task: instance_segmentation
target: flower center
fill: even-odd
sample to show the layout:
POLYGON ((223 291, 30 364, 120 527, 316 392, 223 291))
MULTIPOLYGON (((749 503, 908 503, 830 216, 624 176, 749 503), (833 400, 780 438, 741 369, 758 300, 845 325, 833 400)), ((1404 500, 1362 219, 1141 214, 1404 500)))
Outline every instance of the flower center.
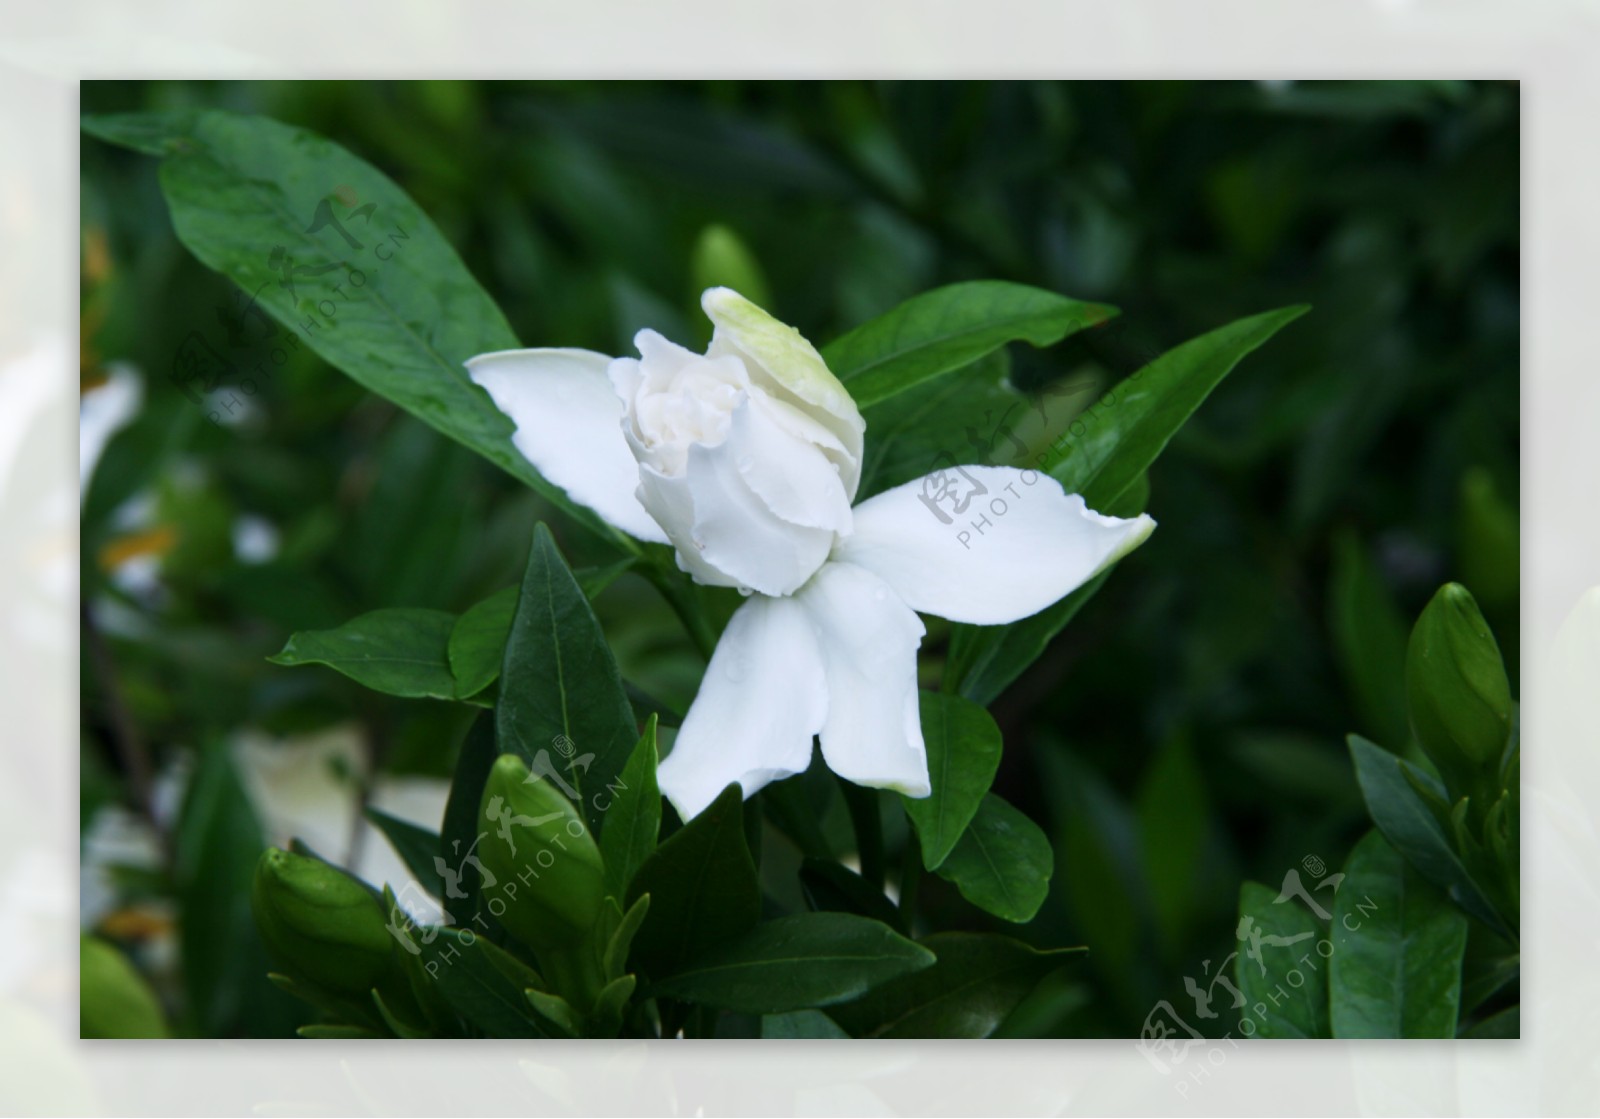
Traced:
POLYGON ((644 381, 634 402, 633 419, 641 442, 660 470, 668 474, 680 474, 686 464, 688 449, 695 444, 718 445, 726 438, 733 413, 747 394, 749 379, 742 363, 735 357, 708 359, 696 356, 668 370, 647 362, 643 367, 644 381))

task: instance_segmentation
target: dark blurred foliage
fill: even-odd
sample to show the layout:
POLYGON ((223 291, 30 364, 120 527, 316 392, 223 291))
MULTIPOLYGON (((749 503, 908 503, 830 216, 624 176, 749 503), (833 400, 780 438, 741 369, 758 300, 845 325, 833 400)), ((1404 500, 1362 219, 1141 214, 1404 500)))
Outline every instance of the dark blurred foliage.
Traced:
MULTIPOLYGON (((1414 615, 1442 581, 1460 577, 1476 591, 1515 671, 1517 630, 1519 88, 1507 83, 300 83, 84 83, 85 113, 203 105, 265 114, 324 133, 386 171, 431 215, 527 342, 624 352, 641 325, 698 342, 696 246, 710 224, 729 227, 760 262, 774 312, 820 342, 928 287, 968 278, 1010 278, 1122 307, 1121 320, 1050 351, 1014 353, 1016 381, 1030 387, 1073 372, 1114 379, 1176 343, 1247 314, 1304 301, 1314 310, 1240 366, 1152 470, 1150 508, 1161 528, 994 708, 1007 748, 996 789, 1050 829, 1059 857, 1050 903, 1022 935, 1039 944, 1087 943, 1091 954, 1024 1006, 1010 1032, 1131 1036, 1154 1004, 1230 952, 1240 879, 1277 883, 1308 854, 1337 866, 1366 825, 1342 737, 1405 735, 1384 670, 1414 615), (1375 625, 1388 640, 1349 641, 1349 626, 1375 625)), ((447 774, 466 709, 377 696, 330 672, 267 665, 288 634, 387 605, 461 609, 518 578, 539 499, 304 352, 261 383, 248 421, 220 427, 167 380, 189 333, 214 333, 233 292, 175 242, 152 159, 84 141, 84 381, 121 359, 143 371, 146 405, 106 451, 83 509, 83 595, 118 620, 107 640, 125 716, 156 765, 249 724, 288 734, 356 716, 390 770, 447 774), (109 585, 104 561, 144 546, 162 556, 154 600, 109 585), (232 544, 239 515, 270 521, 282 543, 270 562, 243 562, 232 544), (135 493, 152 493, 158 542, 133 537, 115 511, 135 493)), ((596 603, 626 675, 680 704, 692 695, 702 664, 664 604, 642 580, 627 575, 596 603)), ((123 795, 128 770, 103 673, 85 668, 85 800, 123 795)), ((923 908, 943 928, 995 924, 931 878, 923 908)), ((598 559, 582 531, 555 523, 574 566, 598 559)), ((933 630, 923 660, 935 680, 942 633, 933 630)))

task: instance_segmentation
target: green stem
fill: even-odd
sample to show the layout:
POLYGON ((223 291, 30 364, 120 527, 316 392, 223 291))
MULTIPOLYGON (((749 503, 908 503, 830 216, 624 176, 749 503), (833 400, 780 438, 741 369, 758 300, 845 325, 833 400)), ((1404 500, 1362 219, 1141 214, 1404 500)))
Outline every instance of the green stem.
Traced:
POLYGON ((654 586, 675 612, 702 656, 709 661, 716 644, 716 638, 702 608, 695 587, 683 577, 652 562, 642 566, 641 571, 654 586))
POLYGON ((886 870, 878 795, 875 790, 840 781, 844 797, 856 836, 862 877, 881 889, 885 883, 886 870))

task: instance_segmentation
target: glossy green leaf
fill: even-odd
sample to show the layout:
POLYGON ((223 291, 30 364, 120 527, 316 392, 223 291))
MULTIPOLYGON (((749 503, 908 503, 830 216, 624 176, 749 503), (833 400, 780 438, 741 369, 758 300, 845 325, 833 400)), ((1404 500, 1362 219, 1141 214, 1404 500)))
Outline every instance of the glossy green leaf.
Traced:
POLYGON ((657 847, 662 815, 662 799, 656 777, 658 762, 656 719, 652 717, 618 778, 602 792, 595 794, 605 798, 606 827, 600 838, 600 852, 604 862, 608 893, 617 898, 623 898, 634 875, 657 847))
POLYGON ((1060 949, 1042 952, 1009 937, 969 933, 937 933, 919 942, 938 957, 933 966, 878 987, 864 997, 829 1011, 855 1037, 905 1038, 988 1038, 1044 977, 1082 949, 1060 949))
MULTIPOLYGON (((504 588, 466 610, 457 620, 450 636, 448 651, 451 669, 456 678, 458 695, 464 699, 478 695, 499 677, 505 648, 515 614, 520 587, 512 586, 504 588)), ((592 602, 598 594, 634 565, 635 558, 629 557, 613 564, 577 570, 573 572, 585 596, 592 602)))
POLYGON ((1344 866, 1345 876, 1334 898, 1331 930, 1332 956, 1327 960, 1332 1035, 1339 1038, 1448 1038, 1456 1035, 1468 919, 1386 842, 1382 834, 1373 830, 1357 845, 1344 866))
POLYGON ((1077 331, 1104 322, 1117 312, 1109 306, 1081 302, 1038 288, 1003 281, 983 280, 953 284, 920 294, 829 343, 821 352, 831 371, 844 383, 860 408, 870 406, 922 382, 967 365, 1010 342, 1025 341, 1037 347, 1050 345, 1077 331))
POLYGON ((1297 899, 1289 897, 1279 902, 1279 892, 1255 882, 1247 881, 1241 885, 1239 939, 1244 943, 1235 958, 1236 980, 1245 1001, 1239 1013, 1255 1023, 1255 1038, 1329 1038, 1327 960, 1317 947, 1327 932, 1316 916, 1297 899))
POLYGON ((1054 449, 1046 467, 1068 492, 1082 494, 1092 509, 1104 510, 1141 476, 1220 381, 1246 356, 1310 308, 1294 306, 1242 319, 1173 348, 1113 387, 1073 422, 1054 449))
POLYGON ((987 793, 963 835, 937 872, 940 876, 955 884, 963 897, 989 913, 1019 924, 1031 920, 1046 899, 1055 860, 1049 840, 1032 820, 993 793, 987 793))
MULTIPOLYGON (((632 945, 649 911, 650 895, 643 894, 633 901, 626 912, 617 920, 615 929, 607 940, 602 958, 602 971, 607 978, 613 980, 626 973, 632 945)), ((608 899, 608 905, 615 905, 614 899, 608 899)))
POLYGON ((1417 790, 1428 790, 1442 804, 1444 792, 1439 782, 1416 767, 1359 736, 1351 735, 1347 739, 1362 794, 1373 822, 1389 843, 1427 879, 1446 893, 1464 911, 1504 933, 1508 930, 1486 895, 1470 875, 1453 848, 1443 825, 1417 790))
POLYGON ((934 964, 934 954, 902 936, 884 924, 849 913, 799 913, 763 923, 745 935, 697 955, 683 967, 655 981, 652 992, 736 1011, 767 1014, 835 1004, 852 999, 880 984, 934 964))
POLYGON ((541 478, 511 443, 512 424, 470 380, 462 363, 479 353, 516 348, 519 343, 496 304, 469 274, 455 250, 404 191, 378 170, 322 136, 263 117, 208 111, 86 118, 84 128, 100 137, 163 156, 160 179, 178 237, 201 262, 228 277, 281 324, 280 345, 308 347, 366 387, 491 460, 623 550, 636 551, 635 544, 541 478), (282 246, 294 271, 291 285, 283 282, 283 262, 271 257, 273 246, 282 246))
POLYGON ((957 696, 923 692, 918 697, 932 792, 927 798, 900 797, 907 814, 915 825, 922 851, 923 865, 930 870, 939 868, 968 827, 993 782, 1000 760, 1002 747, 1000 729, 985 709, 957 696))
POLYGON ((805 858, 802 862, 800 872, 800 886, 812 910, 851 913, 876 920, 905 932, 903 915, 882 890, 851 869, 830 859, 805 858))
POLYGON ((512 585, 471 606, 455 620, 447 641, 448 660, 459 696, 468 697, 480 693, 498 678, 518 600, 519 588, 512 585))
MULTIPOLYGON (((1032 441, 1024 437, 1020 451, 1002 434, 997 444, 994 435, 1033 425, 1029 415, 1032 402, 1009 385, 1010 360, 1005 350, 998 350, 972 363, 861 410, 868 429, 858 501, 891 487, 917 479, 942 466, 986 460, 996 465, 1013 465, 1007 456, 1022 455, 1025 465, 1032 441)), ((1056 418, 1065 420, 1064 410, 1056 409, 1056 418)))
POLYGON ((848 1039, 850 1035, 822 1011, 809 1009, 762 1016, 761 1037, 765 1039, 789 1040, 848 1039))
POLYGON ((457 694, 447 650, 455 616, 443 611, 406 608, 386 608, 363 614, 332 630, 299 632, 290 637, 283 650, 269 659, 276 664, 291 666, 321 664, 332 668, 370 689, 392 695, 414 698, 455 699, 457 694))
POLYGON ((433 860, 440 855, 441 839, 437 833, 373 807, 365 809, 365 816, 381 830, 417 882, 433 895, 443 898, 445 882, 433 860))
POLYGON ((604 832, 606 789, 617 780, 639 734, 614 659, 594 613, 544 524, 537 525, 503 663, 501 696, 496 708, 500 751, 517 753, 528 762, 531 770, 563 786, 569 796, 575 796, 590 827, 597 835, 604 832))
POLYGON ((626 897, 630 905, 647 892, 651 897, 649 911, 634 945, 633 958, 651 977, 676 973, 691 960, 753 929, 760 915, 760 887, 745 836, 742 789, 733 783, 707 808, 661 844, 634 876, 626 897))
POLYGON ((501 949, 469 930, 434 929, 432 939, 418 938, 424 970, 450 1007, 486 1038, 528 1038, 550 1036, 524 995, 528 989, 544 987, 538 974, 501 949))

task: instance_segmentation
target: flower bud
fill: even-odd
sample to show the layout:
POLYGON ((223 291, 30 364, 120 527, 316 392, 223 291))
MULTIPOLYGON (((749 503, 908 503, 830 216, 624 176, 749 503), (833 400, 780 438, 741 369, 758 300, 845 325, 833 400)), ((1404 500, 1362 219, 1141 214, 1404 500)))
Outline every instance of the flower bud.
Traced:
POLYGON ((1422 613, 1412 633, 1407 656, 1406 677, 1411 722, 1422 748, 1439 768, 1453 794, 1462 795, 1473 786, 1473 774, 1494 773, 1510 734, 1513 707, 1510 687, 1498 646, 1472 595, 1462 585, 1451 583, 1442 587, 1422 613))
POLYGON ((252 890, 252 905, 259 930, 271 956, 291 971, 291 975, 330 992, 361 996, 380 983, 393 961, 395 942, 389 932, 379 900, 358 880, 323 861, 273 848, 264 852, 258 863, 252 890))
POLYGON ((486 870, 483 897, 491 913, 516 937, 537 950, 567 948, 582 941, 595 924, 605 898, 603 865, 597 845, 572 800, 543 777, 531 773, 521 758, 507 753, 496 760, 490 772, 481 801, 479 855, 486 870))

